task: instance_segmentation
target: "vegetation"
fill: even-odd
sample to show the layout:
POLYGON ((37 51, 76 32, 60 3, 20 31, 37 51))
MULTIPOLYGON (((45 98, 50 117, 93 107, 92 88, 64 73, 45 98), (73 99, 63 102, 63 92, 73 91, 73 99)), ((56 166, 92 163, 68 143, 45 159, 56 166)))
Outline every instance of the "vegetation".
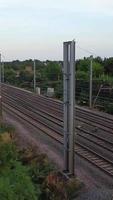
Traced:
POLYGON ((33 147, 25 148, 24 149, 19 147, 16 142, 14 132, 14 128, 6 125, 2 123, 0 126, 0 200, 47 200, 60 200, 65 199, 63 200, 71 199, 73 195, 77 194, 77 192, 82 186, 80 182, 76 179, 71 179, 71 181, 66 181, 61 172, 57 172, 53 166, 48 160, 46 155, 36 151, 33 147))
MULTIPOLYGON (((92 91, 93 96, 92 100, 95 104, 93 105, 111 114, 113 113, 112 109, 113 101, 113 77, 112 78, 113 70, 113 58, 108 58, 102 59, 99 57, 97 57, 93 59, 93 93, 92 91), (96 102, 95 102, 95 98, 97 97, 96 102)), ((76 76, 77 81, 76 84, 76 100, 78 104, 83 105, 88 105, 89 103, 89 78, 90 58, 85 58, 77 61, 76 65, 77 69, 76 76)))
MULTIPOLYGON (((37 86, 41 88, 41 93, 45 95, 48 87, 53 87, 55 91, 55 97, 61 99, 62 101, 63 97, 63 62, 61 61, 43 61, 36 60, 36 78, 37 86)), ((17 61, 10 62, 6 62, 5 65, 5 82, 8 83, 31 90, 33 90, 33 61, 31 60, 21 61, 15 60, 17 61)), ((99 57, 97 57, 93 59, 93 100, 95 99, 96 95, 97 95, 101 85, 103 85, 103 87, 107 85, 108 89, 113 87, 113 58, 105 58, 103 59, 99 57)), ((76 86, 76 98, 78 103, 88 105, 89 95, 89 75, 90 61, 90 57, 85 57, 82 59, 80 59, 76 61, 76 77, 77 81, 76 86)), ((113 95, 111 95, 111 91, 109 89, 107 95, 104 90, 101 90, 99 94, 99 98, 98 98, 96 103, 98 104, 102 104, 105 111, 110 112, 106 107, 106 106, 109 102, 112 103, 113 95), (108 98, 106 101, 106 97, 108 98)))
MULTIPOLYGON (((18 60, 10 62, 5 62, 5 82, 7 82, 18 85, 21 85, 22 83, 29 82, 32 84, 33 80, 33 61, 30 59, 31 60, 21 61, 18 60)), ((62 61, 43 61, 36 60, 36 67, 37 83, 40 83, 45 82, 45 86, 47 82, 62 81, 62 71, 63 65, 62 61)), ((93 75, 94 79, 103 80, 107 78, 105 77, 109 77, 111 78, 113 74, 113 58, 107 58, 103 59, 99 57, 97 57, 93 59, 93 75)), ((77 79, 85 80, 84 79, 88 80, 89 69, 90 65, 90 58, 88 57, 89 58, 84 57, 83 59, 80 59, 76 61, 77 77, 77 79)))
POLYGON ((30 199, 37 200, 40 194, 40 188, 35 189, 35 187, 29 174, 29 168, 21 164, 23 163, 19 160, 19 153, 13 141, 12 136, 13 135, 8 132, 12 131, 11 127, 7 127, 6 125, 2 124, 0 128, 1 132, 0 135, 0 199, 3 200, 18 200, 20 199, 25 200, 30 199))

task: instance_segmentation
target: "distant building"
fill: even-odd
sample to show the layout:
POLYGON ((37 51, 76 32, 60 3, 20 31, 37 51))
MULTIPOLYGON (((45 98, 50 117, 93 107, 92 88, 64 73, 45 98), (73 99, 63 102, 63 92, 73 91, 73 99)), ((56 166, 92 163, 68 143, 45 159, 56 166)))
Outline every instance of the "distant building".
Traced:
POLYGON ((20 76, 20 72, 18 71, 16 71, 16 78, 19 78, 20 76))
POLYGON ((47 66, 47 62, 43 62, 44 65, 47 66))
POLYGON ((33 68, 32 70, 32 66, 26 66, 25 69, 25 71, 30 72, 32 72, 33 68))

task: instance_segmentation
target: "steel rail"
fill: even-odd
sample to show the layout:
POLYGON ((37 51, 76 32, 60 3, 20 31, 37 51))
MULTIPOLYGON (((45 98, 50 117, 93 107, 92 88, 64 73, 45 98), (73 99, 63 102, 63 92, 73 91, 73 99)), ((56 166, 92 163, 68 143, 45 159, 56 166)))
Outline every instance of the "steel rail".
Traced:
MULTIPOLYGON (((107 128, 105 122, 104 124, 103 122, 104 126, 98 123, 97 124, 97 120, 95 123, 95 119, 91 119, 91 118, 87 116, 87 112, 86 115, 82 115, 82 118, 80 114, 80 116, 76 116, 76 120, 83 122, 86 124, 92 125, 94 128, 95 126, 98 127, 100 129, 101 129, 110 133, 113 133, 113 129, 111 128, 107 128)), ((51 107, 43 105, 47 103, 46 102, 42 103, 38 102, 35 102, 29 98, 28 99, 24 98, 26 102, 27 101, 28 103, 28 100, 31 104, 31 108, 34 104, 38 107, 36 108, 41 110, 39 111, 43 110, 44 107, 46 110, 46 112, 56 114, 56 118, 59 119, 63 117, 63 113, 62 111, 62 115, 60 115, 58 109, 56 109, 58 110, 54 109, 53 105, 49 106, 51 107)), ((14 98, 17 100, 19 98, 17 94, 16 97, 14 94, 14 98)), ((20 99, 22 99, 23 96, 22 95, 20 99)), ((12 97, 13 99, 13 94, 12 97)), ((6 95, 8 95, 7 93, 6 95)))
MULTIPOLYGON (((113 162, 108 159, 107 159, 93 151, 89 148, 78 142, 76 143, 77 145, 75 149, 75 153, 76 153, 80 156, 84 158, 86 160, 93 164, 93 165, 97 167, 104 172, 106 172, 108 175, 113 176, 113 162)), ((63 144, 63 137, 56 133, 57 134, 53 134, 53 131, 51 131, 47 129, 43 128, 43 126, 39 124, 37 124, 37 120, 35 124, 34 120, 31 115, 26 117, 26 113, 23 113, 23 110, 19 110, 19 113, 17 113, 17 110, 13 109, 11 108, 13 107, 10 107, 3 103, 4 107, 4 109, 7 113, 8 111, 9 110, 14 113, 22 119, 26 121, 37 128, 41 131, 46 134, 50 137, 55 140, 61 144, 63 144)))
MULTIPOLYGON (((52 127, 56 126, 56 130, 58 130, 60 134, 61 133, 63 132, 63 123, 59 123, 63 120, 61 119, 60 118, 58 123, 56 120, 56 116, 55 115, 51 117, 53 118, 51 119, 47 117, 49 116, 46 116, 43 112, 43 114, 38 112, 34 109, 30 109, 32 108, 28 106, 26 106, 26 101, 24 105, 22 101, 21 102, 20 100, 19 105, 24 107, 25 110, 25 108, 27 109, 26 112, 29 110, 32 112, 34 113, 32 114, 37 114, 39 115, 34 117, 36 117, 42 121, 44 120, 48 126, 52 126, 52 127), (52 120, 52 124, 50 123, 52 120), (57 124, 58 126, 55 125, 57 124), (58 127, 60 126, 61 128, 58 127), (46 122, 45 120, 46 118, 46 122)), ((80 130, 83 134, 84 133, 91 135, 89 136, 90 138, 88 138, 85 134, 85 137, 82 133, 82 137, 84 137, 91 141, 94 143, 100 144, 100 146, 104 147, 105 149, 109 150, 112 148, 107 146, 107 148, 103 143, 102 145, 102 141, 107 144, 107 143, 113 145, 113 143, 111 141, 104 139, 101 137, 97 135, 95 135, 92 133, 87 131, 82 128, 80 128, 76 127, 76 129, 80 130), (97 138, 98 139, 95 143, 94 138, 97 138), (91 136, 93 136, 93 139, 91 140, 91 136), (100 142, 101 140, 101 143, 100 142)), ((9 101, 14 102, 12 101, 14 100, 9 98, 9 101)), ((10 105, 12 105, 11 102, 10 105)), ((79 133, 78 135, 80 135, 79 133)), ((17 101, 16 102, 17 104, 17 101)))
MULTIPOLYGON (((88 121, 92 121, 90 122, 94 124, 94 116, 96 116, 95 118, 96 120, 95 124, 96 123, 98 122, 98 125, 100 125, 99 128, 104 129, 105 126, 105 129, 108 128, 107 131, 110 132, 110 131, 113 132, 111 125, 111 122, 113 122, 113 120, 109 119, 110 120, 109 122, 109 126, 108 123, 108 119, 103 116, 103 118, 101 115, 101 119, 100 118, 100 115, 98 119, 98 116, 97 118, 98 114, 97 112, 97 116, 95 113, 93 114, 89 112, 91 111, 87 110, 87 111, 83 109, 82 110, 82 112, 81 109, 79 108, 77 108, 77 112, 78 116, 81 116, 78 118, 81 118, 81 120, 84 119, 86 119, 86 114, 87 116, 88 121), (80 113, 81 111, 82 113, 80 114, 78 113, 78 109, 80 113), (85 112, 85 116, 84 114, 85 112), (100 122, 99 120, 101 120, 100 122)), ((46 105, 46 103, 45 99, 43 104, 42 98, 43 100, 43 97, 41 97, 40 107, 41 105, 45 106, 45 105, 48 106, 51 106, 51 110, 53 106, 54 108, 52 109, 56 112, 60 112, 58 111, 58 107, 57 106, 57 110, 55 110, 54 102, 56 101, 50 100, 49 99, 50 104, 47 103, 47 105, 46 105), (52 101, 52 105, 51 103, 52 101)), ((37 98, 34 100, 38 101, 39 98, 39 95, 38 98, 35 94, 35 98, 37 98)), ((61 110, 61 114, 63 114, 63 113, 61 110)), ((33 102, 33 98, 32 96, 32 100, 33 102)), ((27 97, 29 94, 28 92, 27 97)), ((25 93, 24 95, 26 95, 25 93)), ((36 102, 38 103, 40 102, 36 102)), ((58 101, 57 103, 59 103, 58 101)))
MULTIPOLYGON (((51 121, 49 118, 47 122, 46 120, 45 122, 44 119, 45 114, 44 114, 43 118, 41 114, 41 119, 38 115, 39 118, 37 120, 37 117, 38 113, 33 114, 35 110, 31 109, 29 111, 29 107, 32 105, 28 103, 27 107, 25 109, 25 103, 27 102, 22 103, 22 99, 19 103, 19 105, 18 105, 18 101, 16 105, 16 102, 18 94, 12 101, 11 96, 9 97, 4 96, 6 97, 4 98, 9 98, 8 101, 10 102, 10 106, 17 110, 17 106, 19 106, 18 108, 18 111, 21 112, 20 117, 22 113, 30 119, 32 118, 33 121, 35 121, 36 124, 38 124, 37 130, 38 129, 47 134, 51 137, 51 134, 53 138, 55 137, 57 142, 57 136, 58 138, 60 134, 60 139, 63 138, 62 129, 58 129, 59 124, 57 124, 58 126, 55 125, 55 121, 53 119, 51 124, 50 122, 49 121, 51 121), (12 102, 13 100, 13 104, 12 102), (48 124, 49 122, 50 124, 48 124)), ((87 160, 89 159, 93 164, 92 158, 93 160, 97 159, 96 160, 95 166, 96 164, 97 166, 111 175, 112 174, 113 176, 112 170, 113 166, 113 162, 110 160, 105 158, 105 157, 94 151, 92 151, 92 149, 85 145, 85 146, 77 141, 77 146, 79 143, 79 151, 76 152, 81 155, 82 157, 84 156, 87 160), (91 155, 87 156, 86 151, 90 152, 90 154, 92 154, 93 154, 93 158, 91 155), (80 154, 80 145, 81 145, 83 149, 82 148, 82 153, 80 154), (94 154, 95 154, 96 158, 94 158, 94 154), (104 159, 104 164, 102 164, 103 162, 104 159), (83 153, 84 150, 85 153, 83 153), (99 161, 98 159, 99 157, 99 161)), ((105 150, 105 144, 100 143, 102 144, 99 146, 102 146, 105 150)), ((99 137, 97 142, 93 142, 99 144, 99 139, 102 139, 100 138, 99 137)), ((91 137, 91 135, 89 139, 92 143, 91 137)), ((51 104, 47 104, 48 107, 51 104)), ((111 144, 109 142, 109 141, 107 143, 111 144)), ((21 95, 24 97, 26 96, 21 95)), ((79 137, 81 137, 80 134, 79 137)), ((106 142, 105 139, 104 142, 106 142)), ((54 115, 55 117, 55 112, 54 115)), ((85 137, 86 139, 86 134, 85 137)), ((88 142, 88 137, 87 140, 88 142)), ((47 120, 47 118, 45 119, 47 120)), ((35 122, 31 122, 33 123, 35 122)), ((82 129, 81 131, 83 131, 82 129)), ((93 136, 94 138, 94 135, 93 136)), ((83 137, 84 139, 84 136, 83 137)), ((109 150, 110 152, 110 149, 109 150)))

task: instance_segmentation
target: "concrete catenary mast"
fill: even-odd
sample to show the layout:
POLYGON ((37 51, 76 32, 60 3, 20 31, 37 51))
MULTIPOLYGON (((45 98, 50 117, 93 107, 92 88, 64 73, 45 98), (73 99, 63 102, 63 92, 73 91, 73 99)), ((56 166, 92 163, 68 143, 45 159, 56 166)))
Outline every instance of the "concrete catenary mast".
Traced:
POLYGON ((74 119, 75 99, 75 42, 74 40, 72 41, 64 42, 63 45, 63 56, 64 64, 63 68, 64 72, 64 110, 64 172, 68 173, 70 175, 74 175, 74 136, 75 132, 74 119))

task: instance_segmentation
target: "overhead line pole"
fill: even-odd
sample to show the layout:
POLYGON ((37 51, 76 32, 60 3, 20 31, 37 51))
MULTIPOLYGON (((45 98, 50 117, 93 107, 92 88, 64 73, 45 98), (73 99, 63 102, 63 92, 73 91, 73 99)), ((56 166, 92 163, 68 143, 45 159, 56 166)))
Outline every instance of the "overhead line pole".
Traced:
POLYGON ((33 80, 34 84, 34 92, 36 92, 36 63, 34 58, 34 82, 33 80))
POLYGON ((75 133, 74 118, 75 97, 75 41, 71 41, 67 42, 64 42, 63 45, 63 51, 64 69, 64 172, 69 174, 70 175, 74 175, 74 142, 75 144, 74 137, 75 133))
POLYGON ((2 83, 4 83, 4 62, 2 60, 2 83))
POLYGON ((1 57, 1 52, 0 54, 0 121, 2 121, 2 70, 1 57))
POLYGON ((75 102, 75 41, 72 41, 70 45, 70 96, 69 107, 70 105, 69 114, 69 119, 70 121, 69 126, 70 124, 69 131, 69 173, 72 175, 74 175, 74 154, 75 154, 74 150, 75 140, 74 142, 75 136, 74 138, 75 134, 75 127, 74 118, 75 102))
POLYGON ((63 65, 64 69, 64 92, 63 90, 64 96, 64 171, 68 173, 69 171, 69 123, 68 119, 69 113, 69 91, 68 87, 69 83, 68 84, 69 80, 69 71, 68 73, 69 69, 68 56, 68 43, 64 42, 63 47, 63 60, 64 64, 63 62, 64 66, 63 65))
POLYGON ((89 93, 89 107, 92 108, 92 88, 93 74, 93 57, 91 54, 90 59, 90 80, 89 93))

